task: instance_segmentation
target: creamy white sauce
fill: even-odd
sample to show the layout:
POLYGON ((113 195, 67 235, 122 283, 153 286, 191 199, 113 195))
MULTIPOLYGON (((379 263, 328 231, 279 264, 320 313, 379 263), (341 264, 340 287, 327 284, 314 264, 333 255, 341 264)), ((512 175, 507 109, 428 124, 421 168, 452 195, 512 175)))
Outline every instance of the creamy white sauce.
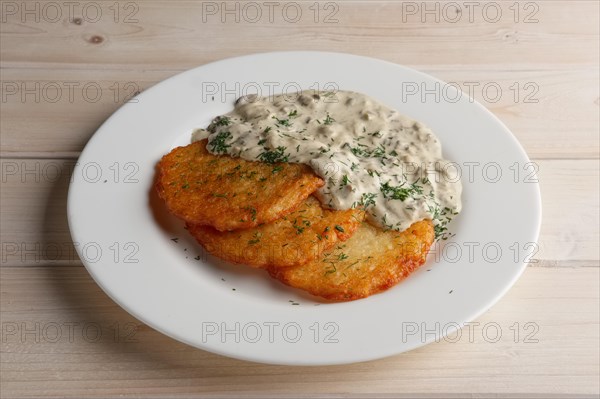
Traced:
POLYGON ((403 231, 415 222, 424 219, 433 219, 437 238, 447 238, 446 226, 450 219, 460 211, 462 186, 453 164, 442 158, 441 144, 430 129, 363 94, 345 91, 332 92, 317 92, 312 90, 267 98, 252 96, 239 98, 232 112, 216 118, 206 130, 199 129, 192 134, 192 141, 208 138, 208 150, 215 154, 226 154, 252 161, 305 163, 327 182, 316 194, 324 206, 333 209, 365 208, 370 222, 383 228, 403 231))

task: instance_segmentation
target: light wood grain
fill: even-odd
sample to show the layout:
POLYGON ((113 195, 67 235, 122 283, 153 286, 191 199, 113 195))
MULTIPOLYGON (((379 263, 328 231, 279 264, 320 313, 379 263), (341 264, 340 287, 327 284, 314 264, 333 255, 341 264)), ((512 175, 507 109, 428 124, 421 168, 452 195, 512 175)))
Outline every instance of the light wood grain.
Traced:
POLYGON ((128 315, 103 294, 83 268, 65 267, 6 268, 2 270, 2 397, 56 395, 75 397, 82 395, 111 396, 122 394, 127 396, 208 393, 275 393, 295 397, 317 392, 324 393, 466 393, 593 393, 598 391, 599 351, 590 351, 598 342, 598 308, 588 304, 598 300, 600 269, 596 267, 568 268, 529 268, 510 293, 473 325, 473 340, 466 330, 457 342, 442 341, 404 354, 373 362, 333 367, 289 367, 261 365, 226 358, 188 347, 156 332, 128 315), (51 323, 74 323, 71 343, 66 325, 59 340, 51 323), (493 344, 494 334, 484 326, 496 322, 502 333, 500 340, 493 344), (82 329, 96 322, 103 334, 95 343, 95 329, 89 328, 86 336, 82 329), (133 323, 135 330, 127 337, 127 323, 133 323), (33 332, 22 336, 27 328, 33 332), (115 336, 116 325, 121 331, 115 336))
MULTIPOLYGON (((181 71, 174 70, 63 70, 16 69, 11 68, 2 70, 3 99, 2 144, 1 156, 76 156, 101 123, 137 91, 141 91, 181 71)), ((511 129, 532 158, 596 158, 600 157, 598 130, 599 123, 598 106, 600 79, 598 69, 559 70, 551 71, 525 70, 509 71, 494 69, 483 70, 428 67, 423 70, 458 87, 488 108, 511 129)), ((442 100, 445 91, 441 88, 437 92, 442 100)))
POLYGON ((100 125, 117 109, 132 97, 136 92, 140 92, 157 82, 173 75, 179 71, 105 71, 96 69, 88 70, 54 70, 50 71, 33 69, 2 69, 3 95, 2 152, 3 156, 15 153, 26 155, 34 154, 44 156, 67 156, 76 157, 88 140, 100 125))
MULTIPOLYGON (((3 222, 0 228, 0 235, 4 253, 0 262, 0 266, 26 266, 66 264, 80 265, 80 261, 74 250, 68 228, 66 214, 66 197, 74 160, 48 160, 2 159, 1 163, 5 181, 1 196, 1 214, 3 222)), ((595 160, 551 161, 541 159, 538 163, 544 215, 539 250, 534 256, 536 260, 547 261, 559 260, 566 261, 597 260, 599 235, 596 221, 599 217, 599 162, 595 160)))
MULTIPOLYGON (((443 2, 349 1, 328 2, 339 9, 336 23, 324 23, 326 2, 319 2, 320 16, 314 23, 314 1, 299 1, 303 14, 297 23, 286 22, 278 5, 272 22, 222 21, 220 13, 203 18, 203 7, 222 6, 223 2, 150 0, 118 3, 103 1, 75 3, 75 14, 68 16, 66 2, 38 1, 1 2, 0 27, 0 244, 0 397, 114 397, 217 396, 290 397, 374 395, 501 397, 512 395, 538 397, 577 395, 599 397, 600 338, 599 169, 599 105, 600 3, 596 1, 502 1, 477 3, 472 23, 465 7, 458 23, 448 22, 459 15, 450 8, 438 16, 422 14, 422 8, 445 7, 443 2), (366 55, 410 66, 463 87, 476 83, 475 98, 506 123, 538 166, 544 210, 539 252, 520 279, 502 300, 477 320, 472 343, 466 329, 458 342, 438 342, 408 353, 373 362, 333 367, 286 367, 254 364, 214 355, 174 341, 133 318, 109 299, 92 280, 75 254, 66 222, 66 197, 70 172, 76 157, 96 129, 132 93, 192 67, 238 55, 277 50, 325 50, 366 55), (481 11, 486 4, 500 4, 503 16, 496 23, 484 20, 481 11), (504 334, 493 344, 482 335, 485 323, 498 323, 504 334), (497 102, 487 101, 480 87, 497 82, 503 93, 497 102), (98 87, 102 90, 96 103, 83 97, 85 85, 98 87), (525 343, 525 323, 538 328, 537 343, 525 343), (64 14, 55 22, 47 21, 53 15, 41 10, 54 2, 64 14), (39 8, 39 23, 31 13, 22 21, 22 7, 39 8), (32 93, 21 97, 22 82, 25 89, 39 84, 37 103, 32 93), (103 14, 97 22, 90 22, 96 3, 103 14), (54 343, 53 322, 61 326, 61 338, 54 343), (62 88, 62 95, 55 103, 52 85, 62 88), (103 335, 94 343, 93 326, 99 326, 103 335), (93 2, 86 18, 81 7, 93 2), (73 326, 74 336, 70 342, 67 323, 73 326), (88 336, 81 335, 85 325, 92 326, 88 336), (519 339, 514 338, 515 323, 519 323, 519 339), (68 84, 75 86, 71 102, 68 84), (7 7, 17 6, 15 15, 7 7)), ((258 1, 266 17, 267 7, 258 1)))
POLYGON ((540 248, 538 258, 542 259, 565 260, 571 259, 590 260, 599 258, 598 244, 600 239, 597 225, 600 220, 599 169, 599 163, 595 161, 536 161, 540 168, 539 178, 542 198, 542 231, 539 242, 540 248))
MULTIPOLYGON (((231 56, 260 52, 296 49, 338 51, 385 58, 391 61, 408 65, 465 64, 502 65, 509 69, 526 65, 596 65, 599 52, 599 7, 597 1, 537 1, 525 9, 526 1, 520 2, 518 20, 510 8, 514 1, 499 1, 501 15, 496 23, 494 9, 487 9, 487 17, 482 16, 485 2, 477 3, 470 21, 468 8, 462 7, 459 22, 452 22, 458 14, 452 9, 443 10, 440 2, 437 22, 435 14, 426 15, 421 12, 421 2, 415 2, 419 9, 413 16, 401 1, 331 1, 340 9, 334 17, 339 22, 325 23, 324 19, 330 11, 320 13, 316 24, 310 7, 314 1, 300 1, 302 15, 298 22, 287 22, 283 15, 284 2, 274 11, 273 22, 268 21, 268 8, 262 7, 263 19, 255 23, 247 22, 253 17, 243 18, 240 4, 240 21, 236 24, 234 15, 227 16, 223 24, 220 11, 215 15, 202 14, 207 2, 135 1, 138 10, 128 23, 124 18, 134 10, 122 10, 116 23, 113 2, 101 1, 101 16, 97 22, 86 22, 95 19, 91 9, 86 19, 81 6, 75 16, 82 19, 81 25, 69 21, 65 10, 64 17, 52 24, 52 15, 40 14, 40 22, 34 22, 33 16, 23 21, 19 14, 9 16, 2 26, 2 51, 3 66, 77 66, 104 65, 111 67, 187 68, 231 56)), ((287 21, 296 19, 291 8, 286 15, 287 21)), ((429 10, 435 7, 436 2, 429 2, 429 10)), ((236 2, 229 1, 229 7, 235 7, 236 2)), ((321 10, 326 2, 319 2, 321 10)))

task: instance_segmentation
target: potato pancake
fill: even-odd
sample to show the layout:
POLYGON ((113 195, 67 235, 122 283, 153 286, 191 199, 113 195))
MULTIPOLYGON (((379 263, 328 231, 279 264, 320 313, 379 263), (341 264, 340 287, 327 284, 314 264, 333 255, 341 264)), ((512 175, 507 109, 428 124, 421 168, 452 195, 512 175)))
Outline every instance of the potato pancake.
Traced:
POLYGON ((207 140, 202 140, 183 147, 176 148, 162 158, 157 167, 158 174, 155 186, 170 212, 190 224, 209 225, 220 231, 249 228, 273 221, 289 213, 299 206, 306 198, 325 183, 307 165, 287 163, 270 164, 211 154, 206 148, 207 140))
POLYGON ((363 222, 352 237, 345 242, 336 244, 334 249, 323 253, 320 257, 302 266, 290 268, 268 268, 271 276, 290 286, 304 290, 314 295, 331 300, 346 301, 364 298, 392 287, 410 274, 425 262, 426 256, 434 240, 434 231, 433 224, 429 219, 413 223, 407 230, 400 232, 391 230, 385 231, 363 222))
POLYGON ((223 259, 233 262, 246 264, 255 267, 265 268, 270 267, 276 268, 296 266, 302 265, 320 256, 322 252, 330 249, 337 243, 350 238, 365 218, 364 211, 357 209, 338 211, 324 209, 315 197, 310 196, 293 212, 276 221, 253 228, 226 232, 221 232, 211 227, 196 225, 187 225, 188 230, 208 252, 223 259))

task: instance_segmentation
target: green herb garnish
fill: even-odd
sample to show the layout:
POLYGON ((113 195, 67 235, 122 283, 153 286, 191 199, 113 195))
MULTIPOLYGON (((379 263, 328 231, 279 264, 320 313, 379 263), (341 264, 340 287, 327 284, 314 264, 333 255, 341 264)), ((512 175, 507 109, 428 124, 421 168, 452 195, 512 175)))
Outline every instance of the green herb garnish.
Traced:
POLYGON ((223 132, 219 132, 215 138, 211 140, 208 144, 211 148, 212 152, 219 153, 226 153, 227 149, 231 147, 231 144, 227 144, 226 141, 232 137, 231 133, 228 130, 223 132))
POLYGON ((256 232, 255 234, 254 232, 253 238, 250 240, 248 242, 249 245, 253 245, 259 242, 262 235, 262 233, 256 232))
POLYGON ((289 119, 282 119, 275 117, 277 116, 272 116, 272 119, 274 119, 277 121, 276 125, 279 126, 291 127, 291 123, 289 119))
POLYGON ((229 126, 231 122, 230 118, 229 118, 225 116, 220 116, 214 119, 213 121, 213 125, 218 126, 229 126))
POLYGON ((377 198, 377 194, 375 193, 365 193, 361 195, 361 200, 359 204, 360 205, 365 209, 372 205, 375 205, 375 199, 377 198))
POLYGON ((365 145, 359 144, 358 145, 360 146, 356 147, 350 147, 351 152, 356 156, 363 157, 384 157, 385 155, 385 148, 381 145, 374 149, 370 150, 371 149, 361 148, 362 147, 366 147, 365 145))
POLYGON ((448 230, 447 226, 455 215, 459 213, 445 206, 442 210, 436 202, 435 206, 428 206, 428 210, 432 215, 432 219, 434 223, 434 231, 436 240, 446 240, 452 236, 448 230))
POLYGON ((257 212, 256 208, 249 206, 242 209, 247 210, 251 212, 251 217, 252 221, 255 221, 256 219, 257 212))
POLYGON ((387 182, 381 185, 380 189, 384 197, 386 198, 404 201, 410 197, 414 198, 415 196, 423 193, 423 188, 417 185, 416 182, 409 185, 402 184, 398 186, 392 186, 387 182))
POLYGON ((280 146, 274 150, 270 150, 265 147, 265 151, 258 156, 259 159, 264 162, 269 163, 288 162, 289 154, 285 154, 286 147, 280 146))
POLYGON ((342 180, 340 184, 340 188, 346 186, 351 182, 347 175, 343 175, 342 180))

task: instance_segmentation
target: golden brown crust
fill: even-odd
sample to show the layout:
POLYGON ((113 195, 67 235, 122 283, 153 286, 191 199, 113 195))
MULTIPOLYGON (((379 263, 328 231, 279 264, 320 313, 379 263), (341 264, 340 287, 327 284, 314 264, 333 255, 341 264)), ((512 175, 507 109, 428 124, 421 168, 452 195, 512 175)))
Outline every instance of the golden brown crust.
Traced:
POLYGON ((191 224, 208 225, 220 231, 248 228, 271 222, 291 212, 312 193, 325 183, 308 166, 300 164, 268 164, 260 162, 253 162, 227 156, 216 156, 206 150, 206 139, 186 146, 176 148, 162 158, 157 167, 158 173, 155 186, 159 195, 165 202, 171 213, 191 224))
POLYGON ((338 242, 347 240, 356 230, 364 219, 364 211, 357 209, 338 211, 324 209, 316 198, 310 196, 293 212, 276 221, 253 228, 226 232, 220 232, 210 227, 197 225, 187 225, 188 230, 209 253, 229 261, 262 268, 270 267, 274 268, 298 266, 306 263, 316 258, 324 251, 329 249, 338 242))
POLYGON ((425 262, 426 256, 434 240, 433 223, 429 220, 424 220, 413 224, 404 232, 384 231, 363 222, 352 237, 346 242, 336 245, 333 250, 324 252, 319 258, 302 266, 290 268, 269 268, 271 276, 290 286, 305 290, 314 295, 337 301, 346 301, 364 298, 392 287, 410 274, 425 262))

